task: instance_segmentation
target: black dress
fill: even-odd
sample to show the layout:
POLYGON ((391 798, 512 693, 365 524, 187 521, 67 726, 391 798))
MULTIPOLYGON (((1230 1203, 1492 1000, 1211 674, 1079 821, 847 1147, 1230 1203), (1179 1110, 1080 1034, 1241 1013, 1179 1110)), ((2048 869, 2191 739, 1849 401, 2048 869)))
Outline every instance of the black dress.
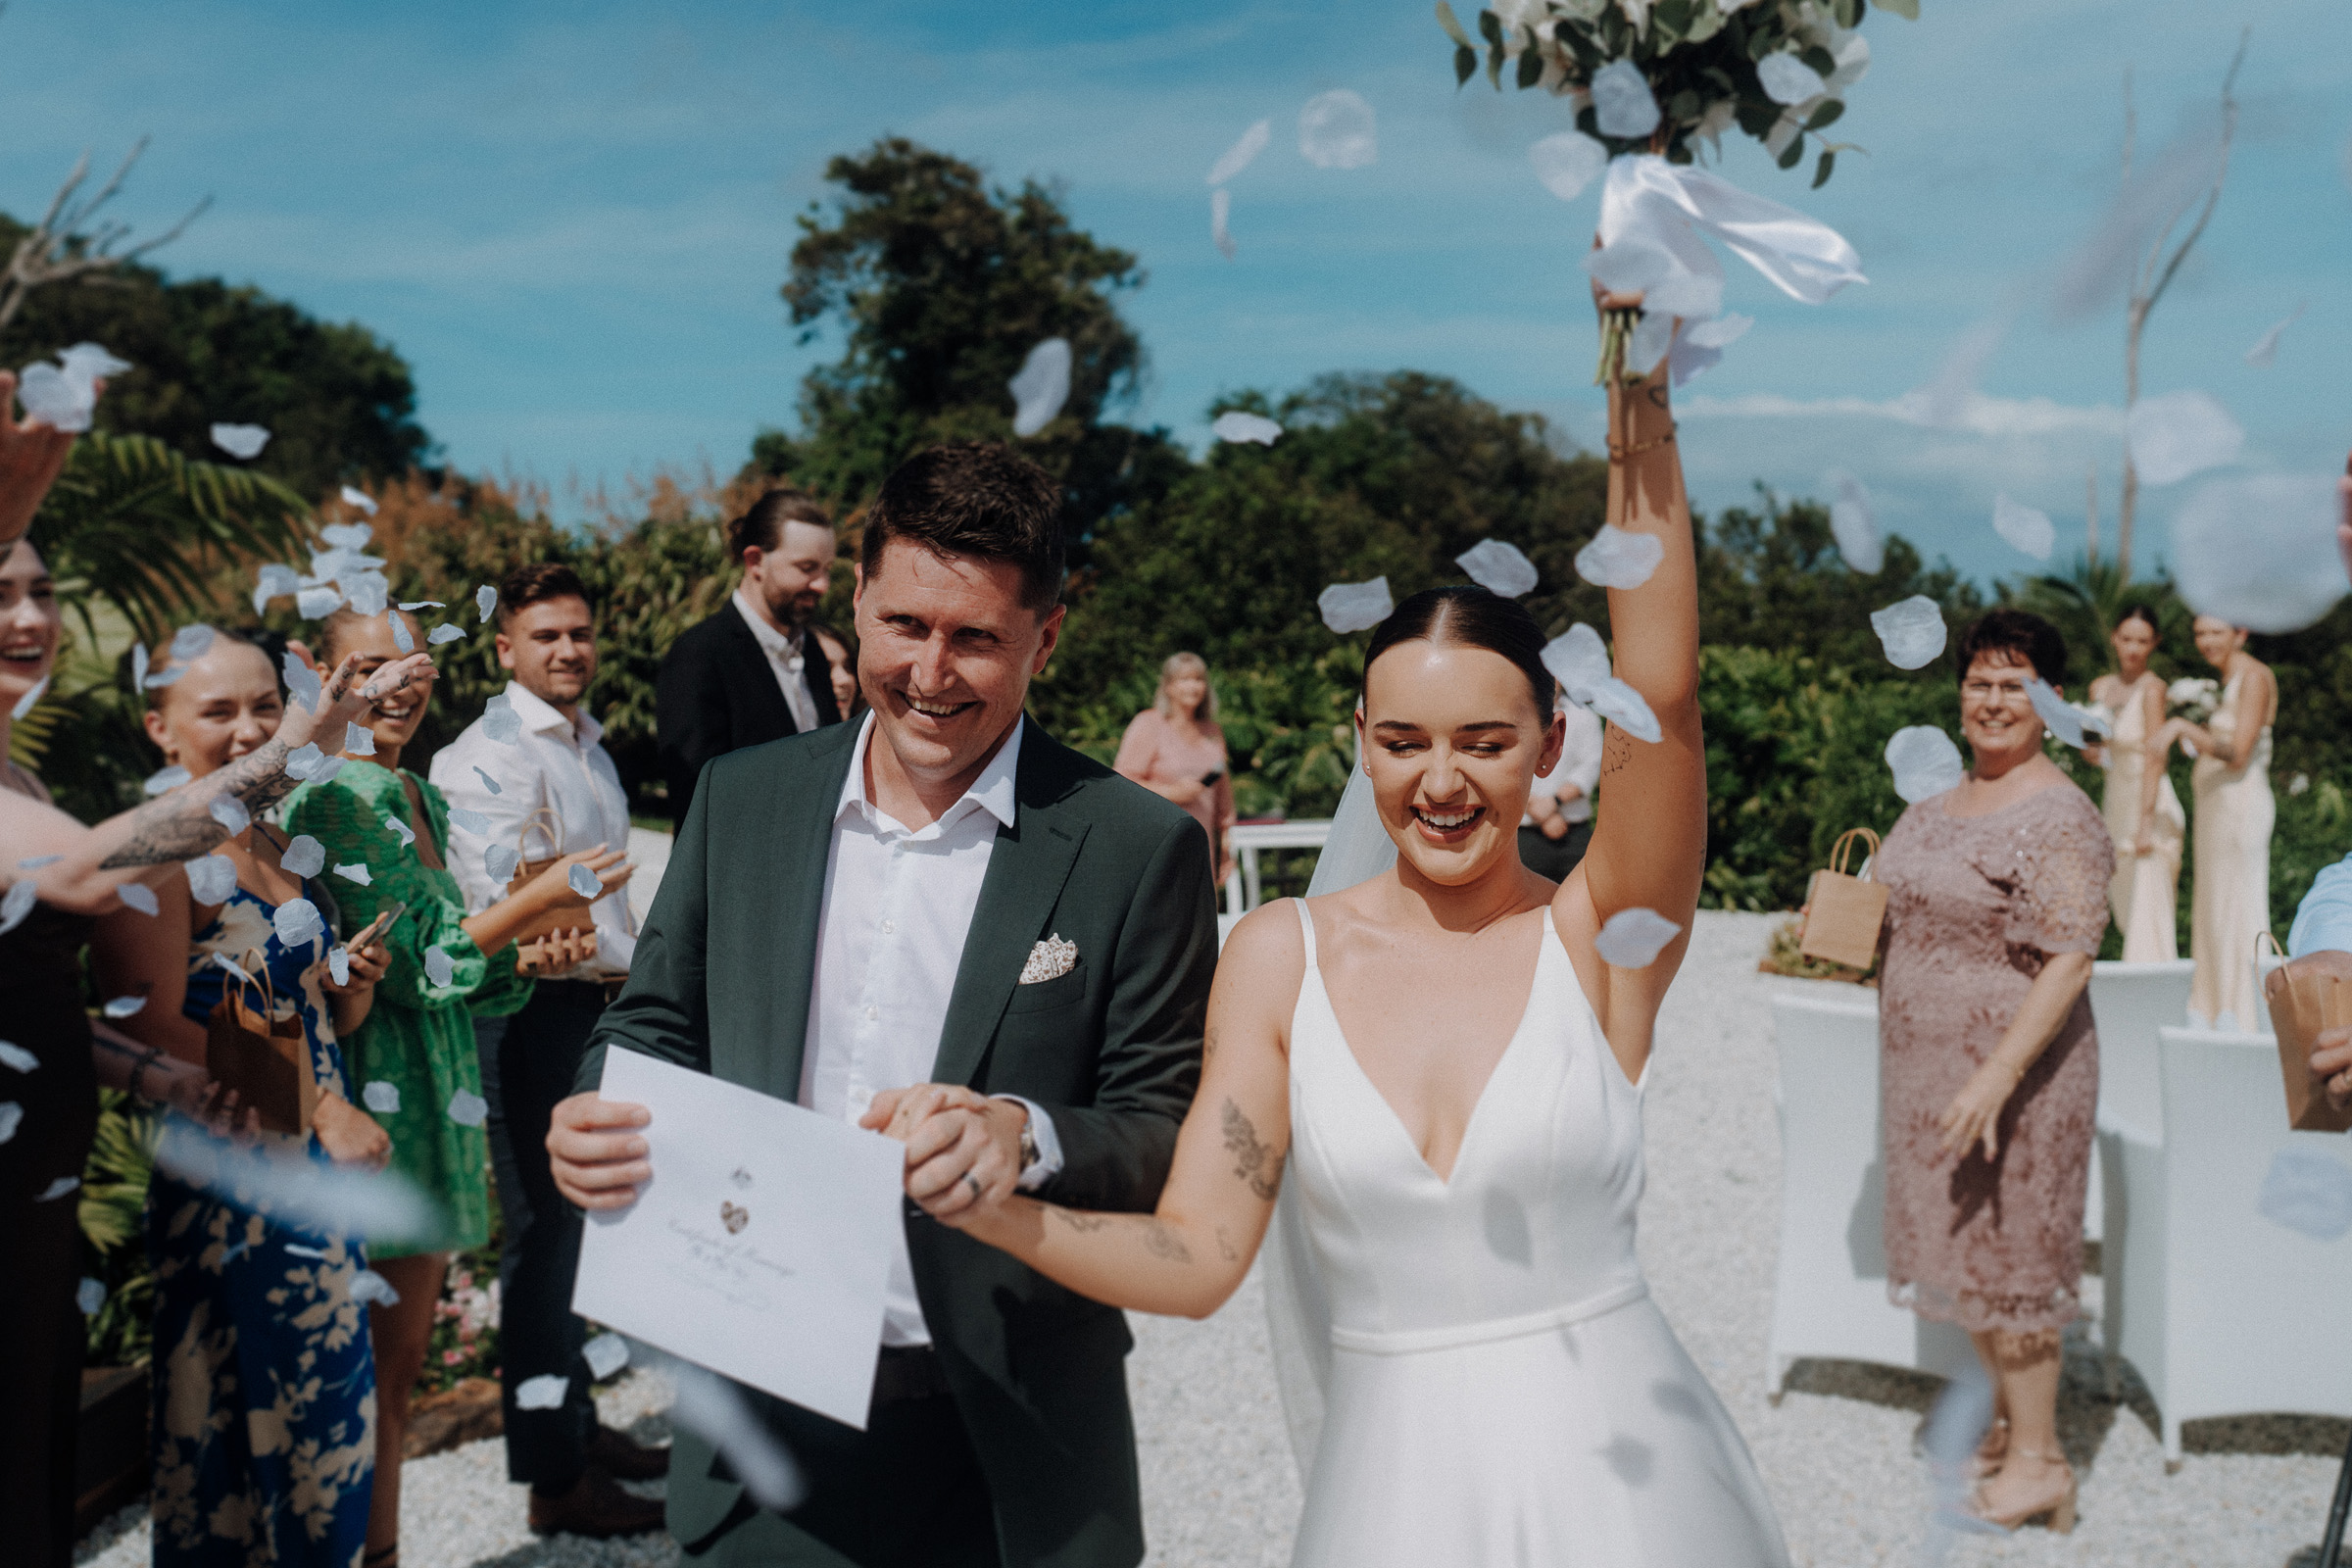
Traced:
POLYGON ((0 1292, 0 1499, 9 1561, 39 1568, 71 1564, 74 1542, 75 1442, 85 1332, 74 1295, 82 1267, 77 1190, 97 1125, 97 1096, 79 959, 93 921, 37 905, 21 924, 0 937, 0 1036, 35 1058, 31 1071, 0 1064, 0 1124, 14 1123, 0 1147, 0 1256, 8 1259, 10 1281, 0 1292))

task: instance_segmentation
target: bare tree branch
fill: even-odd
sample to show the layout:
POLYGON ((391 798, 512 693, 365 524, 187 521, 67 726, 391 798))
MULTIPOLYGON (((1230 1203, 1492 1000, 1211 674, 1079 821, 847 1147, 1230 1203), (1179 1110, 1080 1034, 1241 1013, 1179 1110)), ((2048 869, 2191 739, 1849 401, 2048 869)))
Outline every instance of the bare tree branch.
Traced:
POLYGON ((57 191, 41 220, 20 240, 0 276, 0 329, 11 321, 34 288, 83 277, 90 281, 115 281, 103 275, 179 237, 213 203, 209 194, 166 232, 122 251, 115 249, 132 232, 130 224, 110 220, 92 227, 96 216, 122 189, 129 173, 149 145, 150 138, 141 137, 106 183, 85 199, 76 197, 89 172, 89 155, 85 152, 57 191))

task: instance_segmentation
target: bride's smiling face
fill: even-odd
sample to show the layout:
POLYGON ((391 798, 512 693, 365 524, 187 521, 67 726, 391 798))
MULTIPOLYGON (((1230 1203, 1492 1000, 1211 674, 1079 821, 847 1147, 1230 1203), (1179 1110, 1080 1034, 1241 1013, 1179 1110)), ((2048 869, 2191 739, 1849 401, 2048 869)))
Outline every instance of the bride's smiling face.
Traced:
POLYGON ((1396 644, 1383 653, 1367 673, 1364 704, 1356 715, 1360 756, 1365 760, 1381 818, 1402 858, 1432 882, 1454 887, 1474 881, 1506 858, 1516 864, 1516 835, 1535 775, 1556 766, 1564 741, 1564 724, 1556 715, 1538 710, 1527 675, 1502 655, 1481 648, 1417 640, 1396 644))

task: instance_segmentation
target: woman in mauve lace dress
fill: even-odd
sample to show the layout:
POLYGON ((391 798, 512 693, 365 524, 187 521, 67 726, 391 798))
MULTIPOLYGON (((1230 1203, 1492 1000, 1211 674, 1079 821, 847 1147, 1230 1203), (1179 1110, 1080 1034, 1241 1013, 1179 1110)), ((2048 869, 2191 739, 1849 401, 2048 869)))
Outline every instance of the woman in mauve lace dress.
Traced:
POLYGON ((1886 841, 1875 873, 1889 889, 1882 962, 1882 1080, 1886 1184, 1885 1239, 1890 1290, 1900 1305, 1967 1329, 1995 1391, 1995 1421, 1979 1451, 1981 1478, 1971 1508, 1982 1518, 2010 1528, 2043 1514, 2060 1533, 2073 1528, 2076 1486, 2054 1427, 2062 1331, 2080 1312, 2082 1224, 2097 1091, 2096 1042, 2086 987, 2106 926, 2115 849, 2100 810, 2042 751, 2043 729, 2028 691, 2035 675, 2055 688, 2065 677, 2065 644, 2046 620, 1997 609, 1969 627, 1959 646, 1962 730, 1974 756, 1971 771, 1956 788, 1909 807, 1886 841))

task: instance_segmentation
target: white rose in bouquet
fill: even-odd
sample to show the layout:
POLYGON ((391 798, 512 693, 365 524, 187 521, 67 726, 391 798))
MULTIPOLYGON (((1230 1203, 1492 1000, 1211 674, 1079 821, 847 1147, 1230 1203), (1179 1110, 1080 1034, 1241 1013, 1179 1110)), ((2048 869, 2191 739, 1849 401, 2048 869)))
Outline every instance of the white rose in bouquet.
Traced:
POLYGON ((2171 682, 2166 691, 2168 716, 2186 718, 2201 725, 2209 720, 2218 705, 2220 690, 2219 683, 2213 678, 2182 678, 2171 682))

